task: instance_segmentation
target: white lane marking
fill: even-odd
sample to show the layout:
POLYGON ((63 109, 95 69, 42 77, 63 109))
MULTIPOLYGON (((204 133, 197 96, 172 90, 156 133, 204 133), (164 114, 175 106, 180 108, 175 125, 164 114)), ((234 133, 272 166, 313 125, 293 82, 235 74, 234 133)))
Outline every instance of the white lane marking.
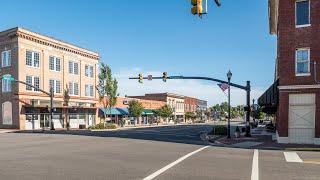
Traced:
POLYGON ((167 170, 181 162, 191 156, 211 146, 206 146, 204 147, 203 147, 192 152, 180 158, 164 167, 155 172, 148 176, 143 179, 144 180, 151 180, 153 179, 167 170))
POLYGON ((256 148, 254 151, 252 163, 252 167, 251 180, 259 180, 259 152, 256 148))
POLYGON ((287 162, 296 162, 301 163, 303 162, 301 158, 300 158, 296 152, 284 152, 284 155, 287 162))

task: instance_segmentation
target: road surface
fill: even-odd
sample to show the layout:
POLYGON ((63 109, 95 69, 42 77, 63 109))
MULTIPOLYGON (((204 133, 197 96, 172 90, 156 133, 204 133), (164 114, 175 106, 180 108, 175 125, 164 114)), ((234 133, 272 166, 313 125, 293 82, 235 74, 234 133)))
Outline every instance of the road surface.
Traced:
POLYGON ((0 179, 16 180, 21 179, 31 180, 44 179, 52 180, 59 179, 67 180, 134 179, 161 179, 165 180, 172 179, 186 179, 245 180, 255 179, 266 180, 294 180, 319 180, 320 174, 320 152, 291 152, 226 148, 209 146, 199 138, 200 132, 211 130, 211 125, 191 125, 189 126, 179 126, 135 129, 111 132, 84 132, 71 134, 34 134, 14 133, 0 134, 0 179))

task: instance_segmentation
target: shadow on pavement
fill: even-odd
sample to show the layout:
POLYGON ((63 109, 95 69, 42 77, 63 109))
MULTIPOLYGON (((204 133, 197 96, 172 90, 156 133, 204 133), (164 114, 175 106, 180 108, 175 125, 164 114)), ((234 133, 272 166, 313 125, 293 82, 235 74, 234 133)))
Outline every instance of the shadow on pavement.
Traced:
POLYGON ((142 140, 159 141, 177 143, 191 144, 200 145, 206 145, 209 143, 206 141, 204 141, 200 138, 201 134, 211 131, 213 126, 214 125, 205 124, 201 125, 188 125, 172 126, 152 127, 140 128, 128 129, 109 131, 101 131, 79 130, 58 130, 54 131, 46 130, 47 131, 38 130, 18 131, 13 133, 43 134, 52 134, 67 135, 86 136, 97 137, 101 137, 110 138, 108 137, 117 138, 122 138, 142 140))

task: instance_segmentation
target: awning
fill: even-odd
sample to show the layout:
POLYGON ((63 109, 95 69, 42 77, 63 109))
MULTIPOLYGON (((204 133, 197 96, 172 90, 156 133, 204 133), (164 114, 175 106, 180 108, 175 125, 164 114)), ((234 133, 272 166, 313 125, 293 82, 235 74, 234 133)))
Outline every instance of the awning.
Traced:
POLYGON ((121 116, 127 115, 129 114, 127 108, 110 108, 112 109, 106 108, 100 108, 100 110, 103 114, 106 113, 106 115, 123 115, 121 116))
POLYGON ((277 80, 263 93, 258 100, 258 103, 259 105, 262 109, 262 111, 268 114, 274 114, 277 110, 278 105, 279 101, 279 89, 278 91, 279 80, 277 80))
POLYGON ((144 109, 142 113, 142 115, 154 115, 155 113, 153 110, 149 109, 144 109))

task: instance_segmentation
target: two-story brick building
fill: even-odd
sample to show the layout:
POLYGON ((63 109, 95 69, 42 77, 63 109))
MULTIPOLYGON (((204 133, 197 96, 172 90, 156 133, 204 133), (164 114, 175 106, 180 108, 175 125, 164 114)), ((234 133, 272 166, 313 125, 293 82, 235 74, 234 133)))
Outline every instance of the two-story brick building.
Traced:
POLYGON ((277 134, 278 143, 320 144, 320 43, 320 0, 269 0, 270 33, 277 36, 277 53, 275 75, 275 83, 260 97, 259 102, 266 112, 272 113, 276 114, 277 134))
MULTIPOLYGON (((54 111, 53 120, 55 128, 64 128, 69 123, 71 128, 77 128, 81 125, 89 126, 94 124, 97 119, 97 110, 96 106, 98 99, 95 87, 98 81, 98 65, 99 57, 98 53, 46 36, 21 28, 14 28, 0 32, 1 77, 11 75, 17 80, 25 82, 48 92, 51 86, 54 90, 54 111)), ((0 113, 0 128, 37 129, 49 127, 49 97, 38 90, 20 83, 14 82, 3 78, 1 82, 0 113)))

